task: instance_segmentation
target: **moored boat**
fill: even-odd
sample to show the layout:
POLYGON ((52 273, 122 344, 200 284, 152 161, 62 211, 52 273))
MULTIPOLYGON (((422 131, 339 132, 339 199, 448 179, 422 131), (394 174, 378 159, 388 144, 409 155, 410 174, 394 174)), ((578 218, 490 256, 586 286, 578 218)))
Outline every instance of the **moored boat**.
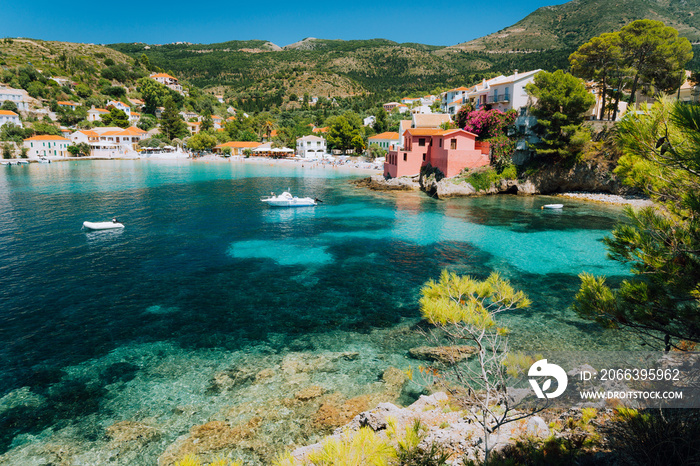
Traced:
POLYGON ((542 206, 542 209, 561 209, 564 207, 563 204, 549 204, 542 206))
POLYGON ((83 228, 90 230, 102 230, 113 229, 124 228, 124 224, 120 223, 115 219, 111 221, 103 222, 91 222, 87 221, 83 222, 83 228))
POLYGON ((277 197, 272 192, 270 196, 261 199, 261 201, 271 206, 278 207, 295 207, 316 206, 319 200, 307 197, 303 198, 299 198, 290 194, 289 192, 285 191, 277 197))

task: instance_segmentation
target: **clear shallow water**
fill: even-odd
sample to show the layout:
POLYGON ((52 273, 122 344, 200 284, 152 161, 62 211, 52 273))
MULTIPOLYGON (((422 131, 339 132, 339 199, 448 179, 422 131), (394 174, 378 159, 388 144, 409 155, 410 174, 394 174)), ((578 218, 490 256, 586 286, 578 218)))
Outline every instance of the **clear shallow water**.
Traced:
MULTIPOLYGON (((393 331, 398 324, 418 320, 417 296, 421 285, 445 268, 483 278, 495 269, 529 294, 534 306, 503 317, 512 329, 512 346, 518 349, 632 349, 623 336, 580 320, 568 308, 578 287, 578 274, 584 270, 619 280, 627 271, 607 258, 601 240, 622 217, 621 209, 568 201, 563 212, 540 210, 545 199, 502 196, 438 201, 417 193, 379 194, 353 188, 348 182, 353 175, 320 168, 271 166, 266 164, 121 161, 85 161, 4 168, 0 173, 0 395, 10 394, 0 409, 0 452, 32 442, 32 435, 47 436, 89 420, 96 432, 126 415, 137 418, 164 412, 158 405, 192 396, 191 405, 200 406, 196 419, 205 419, 210 399, 185 381, 206 380, 216 369, 243 354, 260 354, 246 362, 264 367, 265 355, 283 356, 291 351, 359 350, 367 368, 406 364, 405 351, 418 340, 393 331), (324 200, 317 208, 271 209, 259 202, 259 196, 289 188, 295 193, 324 200), (84 220, 101 221, 116 216, 127 226, 123 231, 85 232, 80 227, 84 220), (22 403, 11 402, 20 390, 28 391, 22 403), (156 369, 167 365, 167 379, 156 369)), ((173 433, 190 427, 184 420, 173 433)))

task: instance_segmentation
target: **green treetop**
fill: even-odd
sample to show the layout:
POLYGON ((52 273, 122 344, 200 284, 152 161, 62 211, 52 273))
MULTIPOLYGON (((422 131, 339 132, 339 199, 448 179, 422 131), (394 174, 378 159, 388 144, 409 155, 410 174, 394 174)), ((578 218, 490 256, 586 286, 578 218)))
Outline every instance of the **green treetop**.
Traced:
POLYGON ((537 99, 531 111, 538 121, 537 131, 542 141, 536 152, 542 155, 565 157, 571 154, 570 142, 583 121, 585 113, 595 102, 595 98, 586 88, 581 80, 561 70, 557 70, 553 73, 542 71, 535 75, 533 82, 526 85, 526 92, 537 99))

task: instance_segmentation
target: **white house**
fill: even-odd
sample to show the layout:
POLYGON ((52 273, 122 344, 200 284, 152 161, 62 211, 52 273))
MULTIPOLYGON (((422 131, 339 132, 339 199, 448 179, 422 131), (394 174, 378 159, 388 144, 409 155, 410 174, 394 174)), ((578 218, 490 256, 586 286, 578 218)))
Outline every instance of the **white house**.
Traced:
POLYGON ((441 94, 441 108, 443 112, 450 113, 450 106, 461 105, 466 102, 467 94, 470 88, 464 87, 458 87, 445 92, 441 94))
POLYGON ((19 111, 28 111, 30 99, 27 92, 24 90, 11 88, 11 87, 0 84, 0 104, 7 100, 12 101, 17 107, 19 111))
POLYGON ((296 155, 305 158, 315 158, 323 156, 326 152, 326 140, 321 137, 310 135, 309 135, 296 139, 296 155))
POLYGON ((102 116, 111 113, 107 110, 102 108, 96 108, 95 109, 94 104, 89 111, 88 109, 88 115, 87 120, 90 121, 101 121, 102 116))
POLYGON ((178 79, 165 73, 157 73, 150 75, 150 78, 182 94, 182 86, 178 84, 178 79))
POLYGON ((28 149, 28 158, 53 157, 66 157, 70 155, 66 148, 71 144, 71 140, 68 139, 61 136, 49 135, 38 135, 24 140, 24 147, 28 149))
POLYGON ((22 125, 18 114, 12 111, 6 110, 0 110, 0 127, 6 124, 13 124, 21 127, 22 125))
POLYGON ((128 105, 120 101, 116 101, 112 100, 107 103, 106 108, 108 108, 111 106, 123 111, 127 116, 130 120, 131 114, 131 107, 128 105))
POLYGON ((534 76, 542 70, 538 70, 530 71, 523 73, 516 72, 509 76, 500 76, 488 80, 484 80, 469 90, 467 96, 477 110, 483 108, 505 111, 512 109, 520 109, 528 106, 531 99, 525 90, 526 85, 534 81, 534 76))

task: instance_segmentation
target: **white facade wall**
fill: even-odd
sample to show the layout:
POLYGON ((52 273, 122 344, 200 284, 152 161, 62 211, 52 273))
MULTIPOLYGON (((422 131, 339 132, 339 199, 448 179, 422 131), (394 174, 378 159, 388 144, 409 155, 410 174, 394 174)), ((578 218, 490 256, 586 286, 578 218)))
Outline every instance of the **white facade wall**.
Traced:
POLYGON ((71 141, 66 139, 61 140, 57 140, 25 140, 24 145, 28 150, 28 158, 53 157, 66 157, 71 155, 67 150, 67 148, 71 143, 71 141))
POLYGON ((18 115, 13 112, 0 112, 0 127, 6 124, 13 124, 21 127, 22 125, 18 115))
POLYGON ((326 152, 327 147, 325 139, 317 136, 305 136, 296 140, 296 155, 305 158, 315 158, 323 156, 326 152))
POLYGON ((19 111, 25 111, 25 112, 29 110, 29 99, 26 93, 26 91, 22 90, 14 89, 10 87, 0 85, 0 104, 7 100, 12 101, 17 107, 19 111))

